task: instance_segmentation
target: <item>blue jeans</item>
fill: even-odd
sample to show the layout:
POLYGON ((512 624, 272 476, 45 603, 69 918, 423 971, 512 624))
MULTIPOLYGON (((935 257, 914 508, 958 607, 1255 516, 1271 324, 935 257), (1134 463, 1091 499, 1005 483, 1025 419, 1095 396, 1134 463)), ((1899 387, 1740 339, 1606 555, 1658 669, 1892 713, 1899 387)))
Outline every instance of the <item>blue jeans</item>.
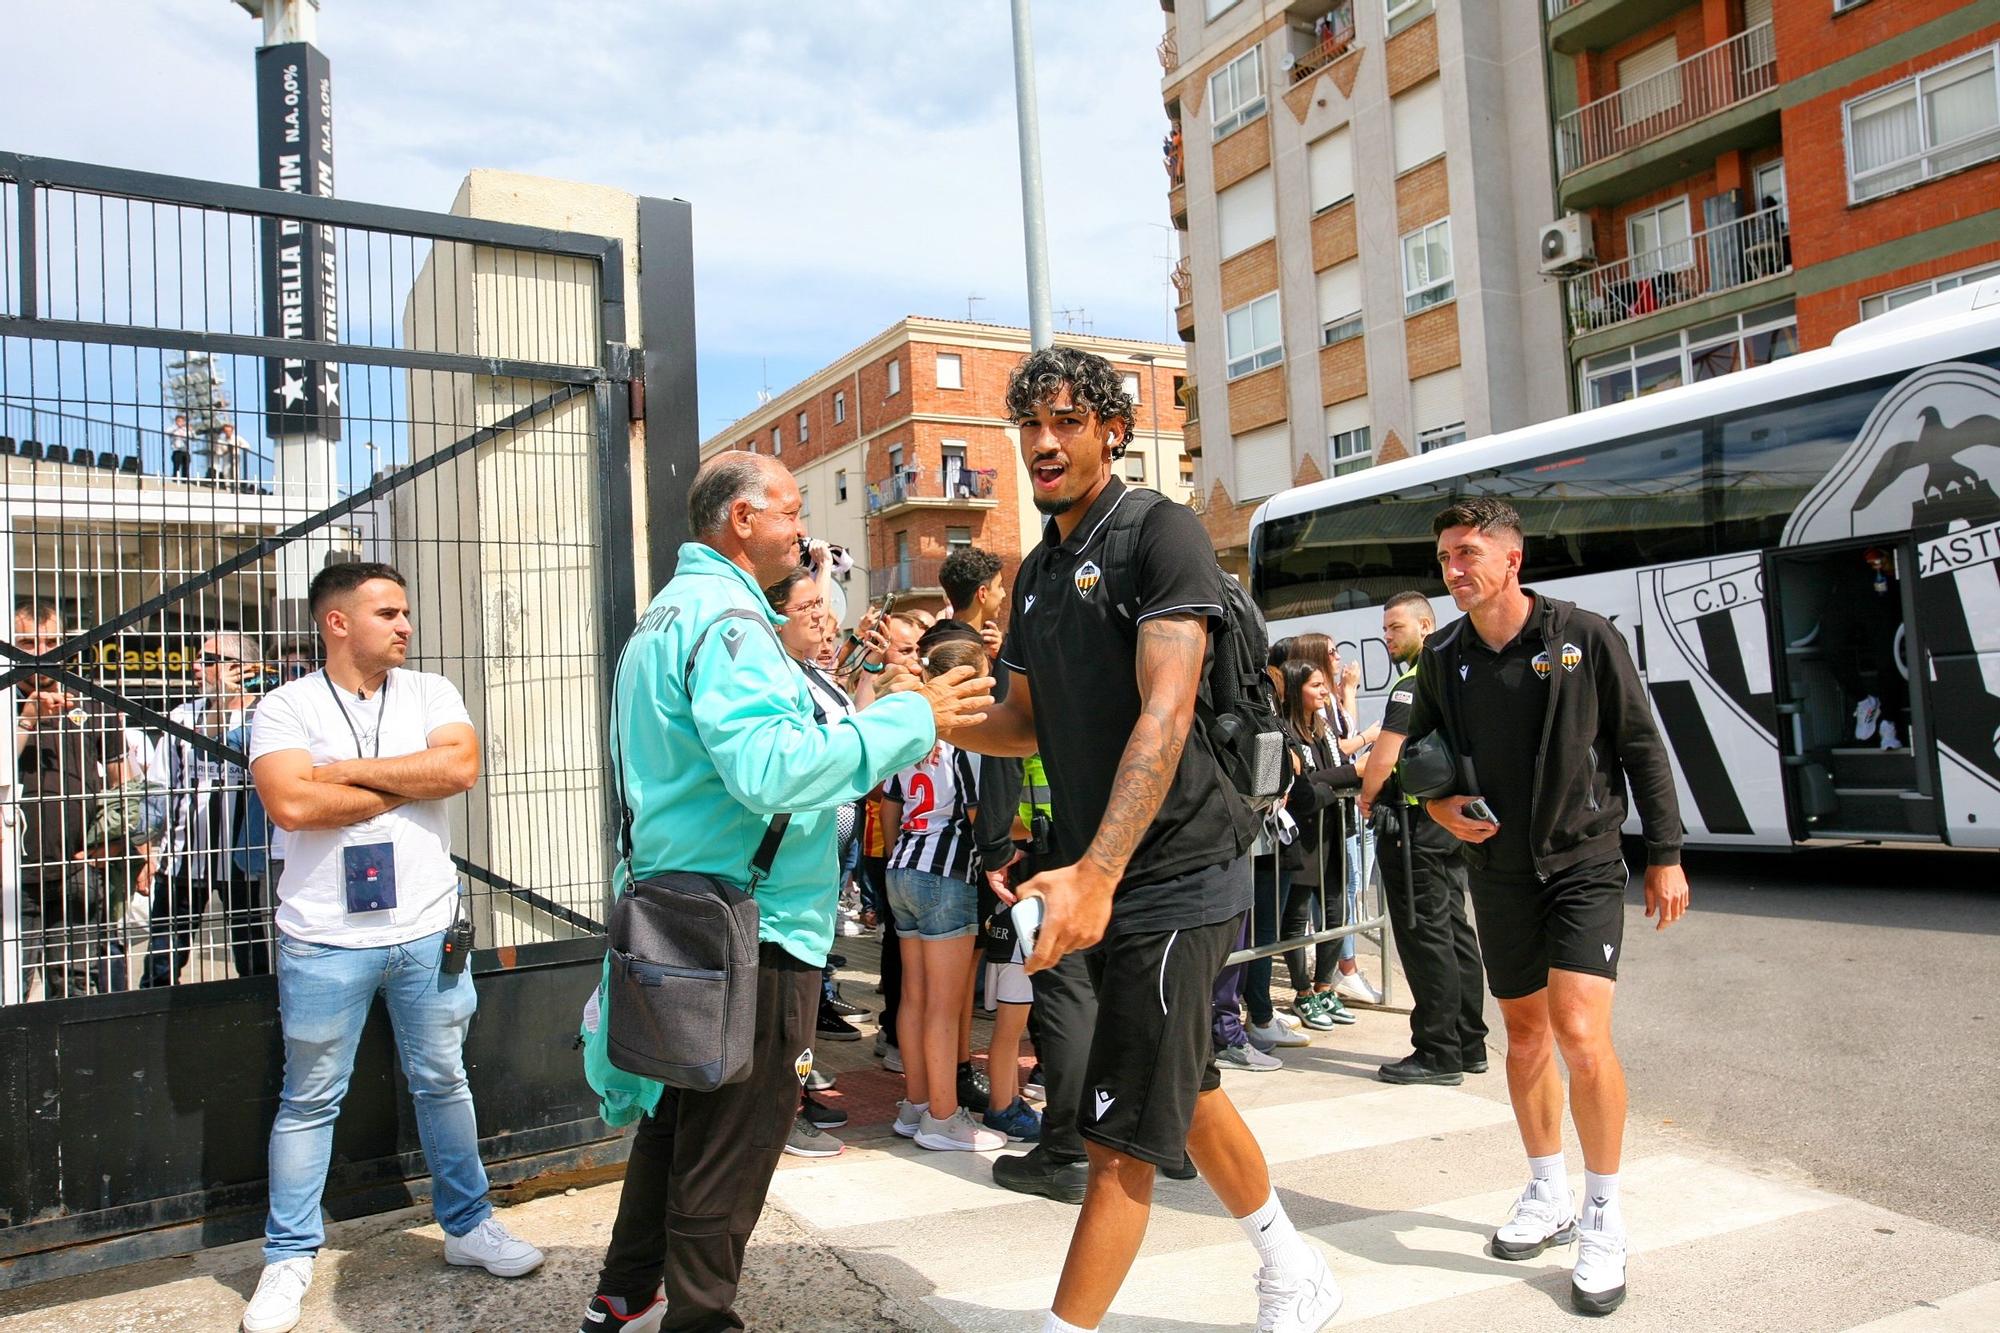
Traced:
POLYGON ((334 1127, 352 1072, 363 1026, 378 990, 384 994, 404 1074, 411 1090, 422 1148, 432 1174, 434 1214, 448 1236, 466 1235, 489 1216, 488 1181, 480 1158, 474 1107, 462 1060, 462 1043, 477 1006, 471 973, 444 975, 439 971, 443 931, 401 945, 376 948, 348 948, 302 942, 280 934, 277 974, 286 1059, 283 1091, 269 1146, 269 1208, 264 1256, 267 1263, 314 1255, 325 1239, 320 1207, 333 1147, 334 1127))
MULTIPOLYGON (((1375 854, 1375 838, 1372 831, 1364 831, 1349 836, 1346 840, 1345 871, 1345 924, 1351 925, 1359 921, 1362 878, 1361 842, 1364 837, 1368 842, 1369 862, 1372 867, 1375 854)), ((1340 940, 1340 957, 1342 961, 1351 961, 1356 957, 1358 937, 1350 935, 1340 940)))

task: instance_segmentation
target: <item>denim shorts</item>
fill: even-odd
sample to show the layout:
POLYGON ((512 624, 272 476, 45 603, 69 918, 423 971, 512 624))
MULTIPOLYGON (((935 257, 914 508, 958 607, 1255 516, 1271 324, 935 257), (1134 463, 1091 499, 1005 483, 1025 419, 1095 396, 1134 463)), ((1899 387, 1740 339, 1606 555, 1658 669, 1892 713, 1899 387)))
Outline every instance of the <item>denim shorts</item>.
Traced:
POLYGON ((926 940, 945 940, 973 935, 977 928, 977 893, 972 883, 913 869, 890 868, 887 872, 887 893, 899 937, 919 937, 926 940))

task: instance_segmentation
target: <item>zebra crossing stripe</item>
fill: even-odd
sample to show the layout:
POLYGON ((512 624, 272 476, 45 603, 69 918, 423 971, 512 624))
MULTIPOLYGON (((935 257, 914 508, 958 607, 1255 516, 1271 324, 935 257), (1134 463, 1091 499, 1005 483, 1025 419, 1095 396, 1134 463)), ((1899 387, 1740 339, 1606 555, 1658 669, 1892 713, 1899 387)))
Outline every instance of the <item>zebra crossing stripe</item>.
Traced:
POLYGON ((1848 1333, 1989 1333, 2000 1326, 2000 1281, 1994 1281, 1935 1301, 1931 1301, 1851 1329, 1848 1333))

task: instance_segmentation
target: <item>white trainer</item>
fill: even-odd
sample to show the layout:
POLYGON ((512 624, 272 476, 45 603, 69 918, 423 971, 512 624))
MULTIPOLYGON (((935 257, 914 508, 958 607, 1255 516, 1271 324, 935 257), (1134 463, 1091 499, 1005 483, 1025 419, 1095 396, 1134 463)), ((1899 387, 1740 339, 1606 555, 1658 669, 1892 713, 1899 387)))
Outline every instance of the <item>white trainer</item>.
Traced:
POLYGON ((481 1267, 494 1276, 511 1278, 527 1274, 543 1264, 544 1256, 539 1249, 515 1237, 490 1214, 485 1220, 465 1235, 456 1237, 447 1236, 445 1243, 445 1260, 450 1265, 481 1267))
POLYGON ((919 1147, 942 1151, 992 1151, 1005 1147, 1009 1141, 1005 1134, 985 1127, 973 1119, 969 1109, 961 1105, 951 1117, 941 1120, 924 1111, 914 1140, 919 1147))
POLYGON ((1576 1221, 1572 1202, 1566 1191, 1558 1195, 1555 1184, 1532 1178, 1513 1207, 1507 1220, 1495 1233, 1490 1244, 1494 1257, 1510 1260, 1526 1260, 1538 1256, 1552 1244, 1569 1244, 1576 1236, 1576 1221))
POLYGON ((1618 1308, 1625 1298, 1626 1238, 1623 1232, 1581 1227, 1579 1231, 1578 1252, 1572 1279, 1572 1305, 1578 1312, 1591 1315, 1607 1314, 1618 1308))
POLYGON ((1867 740, 1875 737, 1881 714, 1879 697, 1871 694, 1863 698, 1857 705, 1854 711, 1855 727, 1854 735, 1856 740, 1867 740))
POLYGON ((1382 993, 1357 971, 1353 973, 1341 973, 1334 988, 1335 993, 1348 1000, 1367 1005, 1378 1006, 1382 1003, 1382 993))
POLYGON ((1341 1291, 1323 1256, 1312 1250, 1312 1266, 1304 1277, 1291 1277, 1278 1268, 1262 1267, 1256 1273, 1259 1302, 1258 1333, 1316 1333, 1338 1314, 1343 1299, 1341 1291))
POLYGON ((1309 1039, 1301 1029, 1276 1021, 1275 1014, 1273 1022, 1267 1025, 1246 1025, 1246 1033, 1252 1042, 1265 1047, 1302 1047, 1310 1044, 1309 1039))
POLYGON ((301 1316, 302 1300, 312 1281, 314 1265, 313 1257, 300 1257, 266 1264, 242 1318, 241 1327, 244 1333, 286 1333, 297 1325, 301 1316))
POLYGON ((929 1104, 913 1104, 906 1100, 899 1100, 896 1118, 892 1126, 896 1134, 906 1138, 913 1138, 917 1135, 929 1104))

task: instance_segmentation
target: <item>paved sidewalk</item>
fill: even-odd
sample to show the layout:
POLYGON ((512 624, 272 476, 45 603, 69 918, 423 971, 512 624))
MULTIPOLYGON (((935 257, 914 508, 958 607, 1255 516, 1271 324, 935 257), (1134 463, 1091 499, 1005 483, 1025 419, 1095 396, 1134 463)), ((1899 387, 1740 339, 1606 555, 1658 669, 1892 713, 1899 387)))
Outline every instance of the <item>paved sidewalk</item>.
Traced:
MULTIPOLYGON (((1363 1012, 1360 1022, 1286 1052, 1283 1071, 1226 1074, 1225 1087, 1258 1134, 1294 1221, 1327 1254, 1348 1298, 1336 1327, 1458 1331, 1559 1328, 1583 1322, 1567 1308, 1568 1250, 1522 1265, 1493 1260, 1483 1246, 1524 1176, 1500 1064, 1458 1088, 1392 1088, 1373 1079, 1374 1066, 1407 1050, 1402 1014, 1363 1012)), ((872 1058, 872 1022, 863 1041, 821 1044, 820 1061, 840 1077, 827 1101, 849 1111, 848 1150, 835 1160, 785 1159, 751 1249, 740 1310, 752 1329, 835 1331, 895 1329, 1035 1333, 1053 1289, 1077 1210, 995 1189, 988 1155, 926 1153, 888 1131, 899 1081, 872 1058)), ((1769 1165, 1731 1159, 1668 1123, 1633 1123, 1623 1175, 1632 1238, 1631 1298, 1606 1328, 1637 1330, 1991 1330, 2000 1327, 2000 1246, 1828 1192, 1769 1165)), ((577 1326, 616 1204, 615 1183, 505 1209, 506 1224, 550 1253, 543 1271, 512 1283, 442 1265, 442 1235, 417 1211, 334 1226, 301 1330, 566 1330, 577 1326)), ((1161 1182, 1146 1247, 1104 1329, 1128 1333, 1252 1326, 1254 1254, 1202 1184, 1161 1182)), ((0 1332, 232 1329, 258 1272, 257 1247, 245 1245, 0 1295, 0 1332)), ((872 1003, 872 941, 846 939, 848 998, 872 1003)))

